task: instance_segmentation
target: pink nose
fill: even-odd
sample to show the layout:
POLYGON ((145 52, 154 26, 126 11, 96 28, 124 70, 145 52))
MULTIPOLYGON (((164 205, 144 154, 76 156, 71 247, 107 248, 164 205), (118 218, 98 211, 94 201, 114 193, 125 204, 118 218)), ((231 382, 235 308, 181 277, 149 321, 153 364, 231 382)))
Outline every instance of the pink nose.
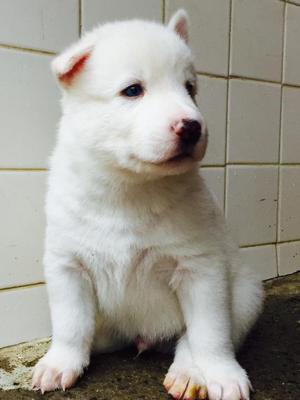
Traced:
POLYGON ((180 137, 181 144, 188 147, 196 144, 200 138, 202 132, 201 131, 201 125, 199 121, 195 120, 186 119, 182 119, 182 120, 177 121, 171 126, 171 130, 178 136, 180 137))

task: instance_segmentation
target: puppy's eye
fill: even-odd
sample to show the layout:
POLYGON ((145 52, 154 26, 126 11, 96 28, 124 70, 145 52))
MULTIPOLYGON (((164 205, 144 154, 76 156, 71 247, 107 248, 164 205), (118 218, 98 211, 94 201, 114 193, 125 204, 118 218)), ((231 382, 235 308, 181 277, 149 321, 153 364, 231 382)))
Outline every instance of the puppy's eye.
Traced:
POLYGON ((193 98, 195 96, 196 92, 195 84, 194 86, 190 81, 186 81, 185 86, 186 89, 189 95, 193 98))
POLYGON ((138 97, 142 95, 144 91, 143 86, 142 88, 141 84, 134 84, 128 87, 123 90, 122 90, 121 94, 124 96, 129 97, 138 97))

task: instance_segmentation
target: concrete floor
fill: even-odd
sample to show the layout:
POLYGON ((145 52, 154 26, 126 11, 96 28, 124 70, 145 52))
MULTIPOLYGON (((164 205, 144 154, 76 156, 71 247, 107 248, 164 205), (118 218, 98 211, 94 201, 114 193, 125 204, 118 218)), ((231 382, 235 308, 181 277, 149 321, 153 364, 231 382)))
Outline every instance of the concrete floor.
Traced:
MULTIPOLYGON (((33 344, 27 344, 6 349, 0 350, 0 387, 13 388, 19 388, 14 390, 0 390, 0 400, 23 400, 48 399, 57 400, 61 399, 110 400, 140 400, 169 399, 163 388, 161 383, 171 361, 171 356, 152 352, 144 354, 135 359, 136 351, 132 349, 108 355, 101 355, 94 357, 88 370, 76 387, 66 392, 54 392, 43 395, 27 390, 32 366, 48 347, 48 341, 41 341, 33 344)), ((266 283, 266 290, 267 294, 264 311, 255 329, 247 341, 238 358, 248 372, 255 389, 252 400, 300 400, 300 273, 286 277, 275 279, 266 283)))

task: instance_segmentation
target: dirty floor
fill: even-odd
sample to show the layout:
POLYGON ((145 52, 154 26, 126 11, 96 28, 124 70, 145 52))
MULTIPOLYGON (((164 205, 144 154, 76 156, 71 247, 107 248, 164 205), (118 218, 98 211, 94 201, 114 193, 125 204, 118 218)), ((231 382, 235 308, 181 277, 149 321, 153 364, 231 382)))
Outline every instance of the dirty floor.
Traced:
MULTIPOLYGON (((167 355, 156 353, 143 354, 139 358, 135 358, 136 353, 134 349, 107 355, 101 355, 94 357, 88 370, 79 382, 76 387, 66 392, 55 392, 42 395, 19 387, 28 388, 30 374, 34 363, 41 356, 48 346, 48 341, 40 341, 30 345, 23 345, 0 350, 0 387, 13 388, 20 388, 13 390, 0 390, 0 400, 34 400, 38 399, 65 400, 81 399, 88 400, 160 400, 169 399, 161 384, 172 358, 167 355)), ((274 279, 265 284, 267 294, 264 311, 255 329, 249 338, 238 357, 241 363, 247 370, 255 389, 252 400, 300 400, 300 273, 286 277, 274 279)))

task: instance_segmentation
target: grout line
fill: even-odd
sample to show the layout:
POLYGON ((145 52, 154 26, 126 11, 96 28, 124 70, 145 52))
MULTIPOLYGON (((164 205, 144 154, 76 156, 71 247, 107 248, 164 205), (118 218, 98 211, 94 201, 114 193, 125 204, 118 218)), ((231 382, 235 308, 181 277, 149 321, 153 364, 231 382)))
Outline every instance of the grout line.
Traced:
MULTIPOLYGON (((266 80, 264 79, 250 77, 235 75, 227 75, 229 76, 216 74, 205 72, 203 72, 197 71, 197 75, 207 77, 219 79, 230 80, 240 80, 256 82, 261 83, 266 83, 278 85, 281 85, 281 82, 279 81, 266 80)), ((300 88, 300 84, 292 83, 286 83, 282 82, 283 87, 289 87, 293 88, 298 89, 300 88)))
MULTIPOLYGON (((254 166, 261 167, 285 167, 287 168, 300 167, 300 163, 283 163, 279 164, 277 163, 255 162, 229 162, 231 163, 221 164, 202 164, 201 163, 200 168, 224 168, 228 166, 230 167, 233 166, 238 166, 245 167, 243 166, 256 167, 254 166)), ((0 167, 0 173, 3 172, 47 172, 50 170, 47 168, 37 168, 31 167, 33 168, 27 167, 29 168, 23 167, 0 167)))
POLYGON ((299 167, 300 163, 285 163, 277 164, 279 163, 255 162, 228 162, 230 163, 222 164, 201 164, 201 168, 213 168, 231 166, 250 166, 254 167, 255 166, 260 167, 264 166, 277 167, 299 167))
POLYGON ((0 289, 0 293, 5 292, 11 291, 14 290, 22 289, 33 288, 45 285, 45 282, 41 281, 42 282, 39 282, 27 284, 16 286, 12 286, 1 288, 0 289))
POLYGON ((208 169, 221 168, 223 169, 226 165, 201 165, 200 167, 201 171, 202 169, 206 169, 206 168, 208 169))
POLYGON ((17 50, 30 53, 32 54, 49 55, 53 56, 57 54, 57 53, 50 51, 35 49, 24 47, 17 46, 13 45, 9 45, 0 43, 0 48, 11 50, 17 50))
POLYGON ((82 0, 78 0, 79 14, 79 37, 81 37, 82 33, 82 0))
MULTIPOLYGON (((277 247, 278 245, 291 243, 295 243, 300 242, 300 239, 295 239, 291 240, 288 240, 277 242, 278 241, 265 243, 260 243, 244 245, 239 246, 239 248, 243 249, 246 248, 259 247, 271 245, 275 245, 277 247)), ((277 254, 277 250, 276 248, 276 252, 277 254)))
MULTIPOLYGON (((276 220, 276 241, 278 244, 280 233, 280 218, 281 204, 280 197, 281 175, 281 171, 280 164, 281 158, 282 136, 283 133, 282 128, 283 103, 283 86, 284 64, 285 50, 286 28, 286 3, 284 3, 283 16, 283 24, 282 45, 282 49, 281 72, 281 82, 280 105, 280 111, 279 115, 280 117, 278 145, 278 166, 277 189, 277 197, 276 220)), ((277 271, 277 275, 279 275, 279 257, 277 247, 275 245, 276 257, 277 271)))
POLYGON ((261 83, 265 83, 281 85, 281 81, 269 80, 261 78, 257 78, 245 76, 241 76, 233 74, 230 74, 229 77, 230 79, 243 80, 249 81, 253 81, 261 83))
POLYGON ((223 75, 217 74, 206 72, 200 71, 196 71, 196 74, 202 76, 214 78, 223 79, 228 79, 229 76, 227 75, 223 75))
POLYGON ((162 23, 165 24, 166 22, 166 0, 162 0, 162 23))
POLYGON ((44 168, 5 168, 0 167, 0 172, 48 172, 48 169, 44 168))
MULTIPOLYGON (((228 174, 227 164, 228 152, 228 142, 229 120, 229 79, 227 79, 226 85, 226 115, 225 138, 225 152, 224 157, 225 161, 224 176, 224 180, 223 197, 224 195, 223 203, 224 217, 227 213, 227 199, 226 192, 227 194, 228 174)), ((228 50, 227 71, 228 76, 230 72, 231 49, 231 37, 232 19, 233 7, 232 0, 230 0, 229 7, 229 21, 228 44, 228 50)))
POLYGON ((295 2, 291 0, 286 0, 286 4, 290 4, 296 6, 298 6, 299 8, 300 4, 295 2))
POLYGON ((300 89, 300 84, 298 85, 296 84, 282 83, 283 88, 284 87, 291 88, 300 89))
MULTIPOLYGON (((282 83, 280 81, 268 80, 261 78, 256 78, 247 76, 243 76, 232 74, 225 75, 210 73, 208 72, 196 71, 197 75, 209 77, 213 78, 224 79, 241 80, 258 82, 259 83, 264 83, 275 84, 279 85, 282 83)), ((295 85, 290 85, 290 86, 300 87, 300 84, 299 86, 295 85)))

